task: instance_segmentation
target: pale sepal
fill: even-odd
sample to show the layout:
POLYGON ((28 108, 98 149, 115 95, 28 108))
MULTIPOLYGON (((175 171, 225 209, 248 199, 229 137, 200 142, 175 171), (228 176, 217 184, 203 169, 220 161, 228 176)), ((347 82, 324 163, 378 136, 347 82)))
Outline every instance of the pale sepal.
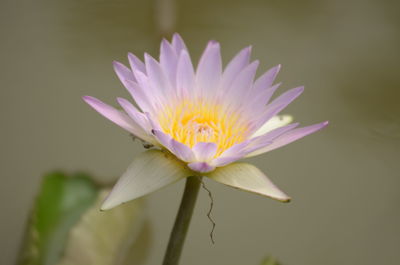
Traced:
POLYGON ((187 169, 184 164, 176 159, 170 154, 157 150, 150 150, 137 155, 126 171, 117 182, 109 195, 103 203, 101 207, 102 210, 107 210, 126 202, 140 197, 162 188, 183 178, 190 176, 191 172, 187 169))
POLYGON ((235 188, 265 196, 284 202, 290 202, 290 197, 283 192, 271 182, 267 176, 256 167, 250 164, 244 163, 234 163, 224 167, 218 168, 211 172, 204 175, 218 182, 229 186, 235 188))

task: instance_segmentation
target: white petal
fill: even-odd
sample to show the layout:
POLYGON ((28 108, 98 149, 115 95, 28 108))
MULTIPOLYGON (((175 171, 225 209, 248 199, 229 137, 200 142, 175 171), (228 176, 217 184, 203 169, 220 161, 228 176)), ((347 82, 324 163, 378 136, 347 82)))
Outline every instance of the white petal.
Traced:
POLYGON ((117 182, 109 195, 104 202, 101 207, 102 210, 107 210, 126 202, 140 197, 150 193, 175 182, 190 175, 190 173, 183 164, 178 161, 172 156, 166 154, 158 150, 149 150, 135 157, 135 158, 127 170, 117 182))
POLYGON ((264 125, 253 134, 252 137, 256 137, 262 135, 275 129, 286 125, 293 121, 293 117, 290 115, 278 115, 273 117, 265 123, 264 124, 264 125))
POLYGON ((284 202, 290 201, 290 198, 273 184, 264 173, 263 173, 256 167, 250 164, 244 163, 234 163, 224 167, 218 168, 210 173, 205 175, 206 176, 216 181, 229 186, 261 195, 265 196, 284 202))

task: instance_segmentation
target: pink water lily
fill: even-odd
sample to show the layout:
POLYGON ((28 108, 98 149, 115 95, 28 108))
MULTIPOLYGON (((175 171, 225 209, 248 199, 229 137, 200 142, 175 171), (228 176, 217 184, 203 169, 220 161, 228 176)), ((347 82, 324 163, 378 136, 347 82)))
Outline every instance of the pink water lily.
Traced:
POLYGON ((223 70, 219 43, 210 40, 195 70, 188 51, 180 36, 175 33, 170 44, 167 40, 162 40, 159 61, 145 53, 144 63, 132 54, 128 54, 130 69, 119 62, 114 62, 114 68, 119 78, 136 102, 136 106, 124 98, 116 99, 124 111, 118 110, 90 96, 83 97, 86 102, 101 114, 145 142, 155 145, 156 149, 147 151, 136 157, 128 169, 118 181, 102 208, 109 209, 119 204, 142 196, 185 177, 196 175, 205 176, 224 184, 284 201, 291 200, 288 196, 277 188, 261 171, 251 164, 235 162, 243 158, 258 155, 281 147, 319 130, 327 125, 327 121, 298 129, 298 123, 291 123, 291 116, 278 114, 290 103, 303 92, 303 87, 297 87, 289 90, 272 100, 272 96, 280 84, 272 84, 280 69, 278 64, 255 80, 258 61, 250 62, 251 47, 247 47, 238 53, 223 70))

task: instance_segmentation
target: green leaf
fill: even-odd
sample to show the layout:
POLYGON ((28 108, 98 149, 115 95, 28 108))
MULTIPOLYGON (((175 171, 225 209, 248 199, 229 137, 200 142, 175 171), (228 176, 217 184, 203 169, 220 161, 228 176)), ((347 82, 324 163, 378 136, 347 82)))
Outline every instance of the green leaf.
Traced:
POLYGON ((42 182, 39 194, 35 201, 32 213, 28 224, 23 247, 19 256, 18 264, 25 265, 51 265, 56 264, 64 248, 70 228, 77 222, 80 217, 95 200, 97 196, 97 188, 87 175, 79 174, 69 177, 60 172, 54 172, 45 176, 42 182))

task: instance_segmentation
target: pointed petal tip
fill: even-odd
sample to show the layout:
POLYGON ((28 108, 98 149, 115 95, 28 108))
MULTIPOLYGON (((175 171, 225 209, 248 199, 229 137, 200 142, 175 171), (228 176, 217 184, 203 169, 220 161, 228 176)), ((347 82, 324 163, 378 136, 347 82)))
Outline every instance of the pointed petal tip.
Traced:
POLYGON ((146 52, 144 54, 145 61, 150 59, 153 57, 151 55, 146 52))
POLYGON ((103 103, 100 100, 96 98, 91 96, 85 95, 86 96, 82 96, 82 99, 88 104, 92 106, 96 104, 103 103))
POLYGON ((210 40, 207 45, 207 48, 218 48, 219 50, 220 46, 220 43, 215 40, 210 40))
POLYGON ((136 57, 132 52, 128 52, 127 55, 128 58, 132 57, 136 58, 136 57))
POLYGON ((172 39, 182 39, 182 38, 179 33, 175 32, 172 37, 172 39))
POLYGON ((104 212, 112 209, 126 202, 122 201, 117 201, 113 198, 115 197, 113 193, 113 191, 111 191, 106 197, 102 203, 100 207, 100 211, 104 212))
POLYGON ((315 130, 316 131, 320 130, 324 128, 329 125, 329 121, 323 121, 323 122, 316 124, 310 126, 314 126, 315 130))
POLYGON ((252 66, 253 64, 256 69, 259 67, 260 64, 260 61, 258 60, 256 60, 252 62, 252 66))
POLYGON ((92 97, 87 95, 83 96, 82 95, 82 99, 86 102, 92 100, 92 97))
POLYGON ((301 93, 304 91, 304 86, 300 86, 296 88, 296 92, 297 90, 300 94, 301 93))
POLYGON ((123 66, 123 64, 115 60, 112 62, 112 64, 114 68, 114 69, 121 66, 122 64, 123 66))
POLYGON ((119 105, 124 105, 130 102, 126 99, 121 97, 117 97, 116 99, 117 103, 121 104, 119 105))
POLYGON ((274 80, 280 71, 282 67, 282 65, 280 64, 277 65, 271 68, 272 71, 274 71, 274 80))
POLYGON ((107 199, 103 202, 103 203, 100 208, 100 211, 104 212, 109 210, 117 206, 118 205, 113 205, 108 202, 107 199))
POLYGON ((164 37, 161 41, 160 49, 161 49, 163 50, 167 48, 167 46, 171 45, 169 41, 165 38, 164 37))
POLYGON ((126 99, 121 97, 117 97, 116 100, 119 105, 126 111, 125 108, 131 108, 132 106, 132 104, 126 99))
MULTIPOLYGON (((105 199, 101 205, 99 210, 102 212, 105 212, 113 209, 114 208, 127 203, 130 201, 122 202, 110 201, 109 199, 111 192, 105 199)), ((137 197, 136 199, 138 199, 137 197)), ((133 200, 135 200, 134 198, 133 200)))

